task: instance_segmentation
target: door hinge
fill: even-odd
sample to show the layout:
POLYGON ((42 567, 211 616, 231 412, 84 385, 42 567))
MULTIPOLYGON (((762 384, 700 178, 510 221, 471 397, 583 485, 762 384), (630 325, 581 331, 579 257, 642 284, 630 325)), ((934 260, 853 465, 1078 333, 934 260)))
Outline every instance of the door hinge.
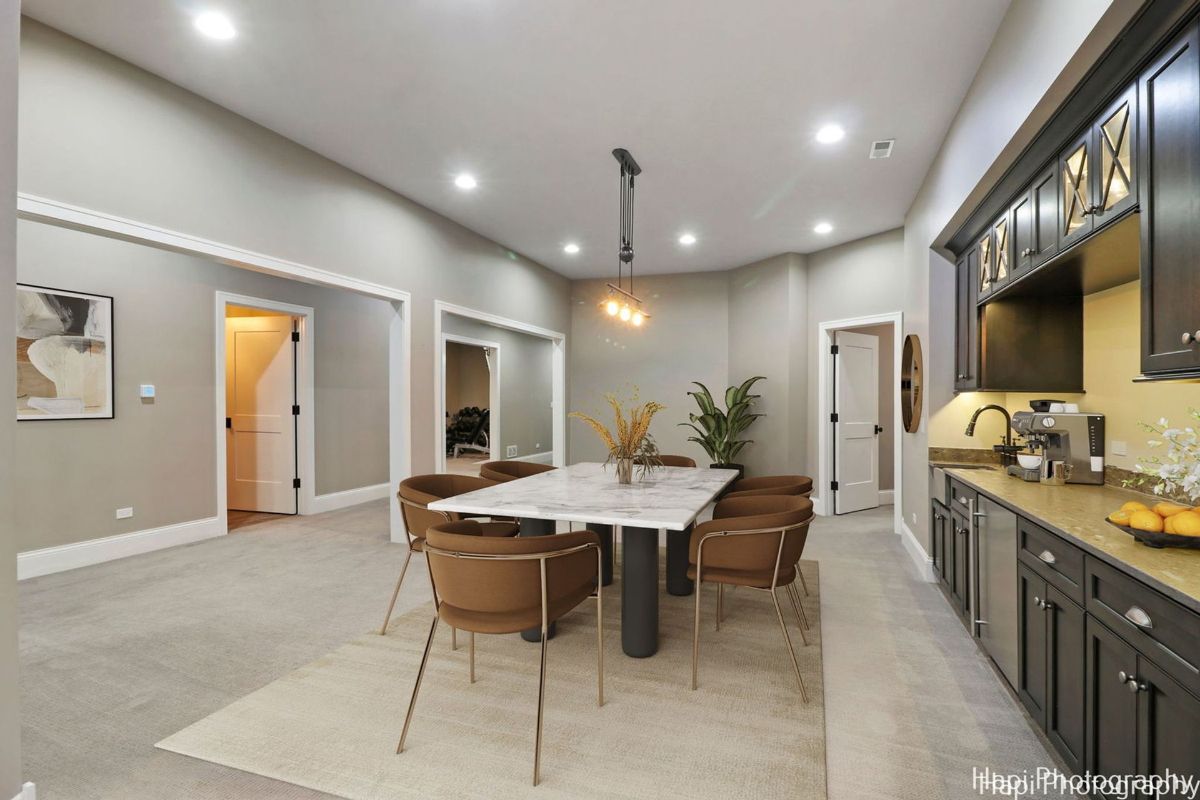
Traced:
POLYGON ((835 356, 839 354, 839 346, 836 344, 831 345, 830 351, 831 355, 835 356))
POLYGON ((835 412, 830 414, 830 421, 834 423, 838 422, 839 421, 839 417, 838 413, 835 412))
POLYGON ((298 489, 301 488, 301 479, 297 477, 293 479, 293 483, 292 484, 294 489, 298 489))
POLYGON ((300 332, 297 330, 293 330, 291 334, 291 340, 294 342, 300 342, 300 332))
POLYGON ((838 491, 839 487, 838 481, 831 481, 830 485, 830 489, 833 491, 838 491))
POLYGON ((226 417, 225 420, 225 427, 228 429, 232 429, 232 422, 231 417, 226 417))
POLYGON ((293 405, 292 408, 292 414, 297 417, 300 413, 300 406, 298 405, 293 405))

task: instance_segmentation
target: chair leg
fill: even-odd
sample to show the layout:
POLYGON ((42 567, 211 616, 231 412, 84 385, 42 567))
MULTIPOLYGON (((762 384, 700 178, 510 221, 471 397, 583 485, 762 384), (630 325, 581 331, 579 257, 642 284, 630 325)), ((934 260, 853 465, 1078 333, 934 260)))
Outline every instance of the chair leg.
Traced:
POLYGON ((811 625, 808 619, 798 590, 793 586, 793 593, 796 598, 796 603, 802 623, 805 629, 811 630, 811 625))
POLYGON ((597 654, 598 676, 598 707, 602 707, 604 703, 604 670, 603 647, 603 620, 602 587, 598 586, 597 591, 597 654))
POLYGON ((474 631, 471 631, 469 641, 469 671, 470 683, 475 683, 475 635, 474 631))
POLYGON ((457 629, 452 627, 451 628, 451 634, 452 632, 451 641, 451 647, 452 651, 457 651, 457 629))
POLYGON ((724 584, 717 583, 718 594, 716 616, 715 630, 719 632, 723 614, 723 594, 724 584))
POLYGON ((533 777, 533 785, 537 787, 540 777, 540 760, 543 726, 543 717, 545 686, 545 679, 547 655, 548 633, 547 629, 543 627, 541 641, 541 663, 539 679, 539 693, 538 702, 534 768, 533 777))
POLYGON ((806 634, 806 629, 809 627, 807 621, 804 617, 802 607, 798 595, 798 590, 795 589, 794 584, 790 584, 785 587, 797 619, 804 645, 808 647, 809 643, 806 634))
POLYGON ((692 675, 691 690, 697 689, 698 663, 700 622, 700 612, 702 588, 703 584, 698 578, 695 583, 695 594, 694 633, 692 667, 692 675))
POLYGON ((403 752, 406 738, 408 732, 428 658, 434 638, 439 619, 435 613, 431 626, 410 700, 400 740, 396 751, 398 755, 403 752))
POLYGON ((799 685, 802 701, 807 704, 808 700, 806 690, 801 675, 798 663, 777 597, 776 591, 772 588, 771 593, 789 656, 792 662, 796 677, 799 685))
POLYGON ((388 626, 390 621, 407 568, 413 552, 410 547, 407 552, 405 559, 390 602, 388 608, 384 623, 380 630, 380 635, 386 635, 388 626))
POLYGON ((800 578, 801 583, 804 591, 804 596, 810 596, 810 592, 807 586, 807 584, 802 571, 797 564, 797 572, 800 578))

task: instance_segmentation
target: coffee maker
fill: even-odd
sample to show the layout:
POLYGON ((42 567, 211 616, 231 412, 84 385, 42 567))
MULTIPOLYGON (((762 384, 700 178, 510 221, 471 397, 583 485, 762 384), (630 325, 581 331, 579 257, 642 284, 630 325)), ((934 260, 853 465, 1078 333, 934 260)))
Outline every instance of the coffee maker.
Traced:
POLYGON ((1044 483, 1062 482, 1080 484, 1104 484, 1104 415, 1088 413, 1021 411, 1012 415, 1012 429, 1026 439, 1032 449, 1041 451, 1043 458, 1041 469, 1044 483))

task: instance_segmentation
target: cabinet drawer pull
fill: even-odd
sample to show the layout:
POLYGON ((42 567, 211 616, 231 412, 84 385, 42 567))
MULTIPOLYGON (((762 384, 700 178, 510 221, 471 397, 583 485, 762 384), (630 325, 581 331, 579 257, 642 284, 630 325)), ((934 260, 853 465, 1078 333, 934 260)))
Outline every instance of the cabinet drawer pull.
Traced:
POLYGON ((961 496, 957 498, 959 503, 963 505, 968 505, 968 501, 965 497, 961 496))
POLYGON ((1040 560, 1049 565, 1055 565, 1057 560, 1055 555, 1047 549, 1044 549, 1038 556, 1040 560))
POLYGON ((1152 620, 1144 610, 1137 606, 1133 606, 1124 613, 1124 618, 1138 627, 1144 630, 1149 630, 1153 628, 1152 620))

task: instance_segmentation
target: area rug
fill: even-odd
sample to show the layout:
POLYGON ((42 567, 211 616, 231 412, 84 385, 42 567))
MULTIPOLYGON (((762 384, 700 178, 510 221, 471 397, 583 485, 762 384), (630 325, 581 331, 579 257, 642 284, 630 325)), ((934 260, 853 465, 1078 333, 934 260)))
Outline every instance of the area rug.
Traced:
POLYGON ((767 593, 726 589, 722 629, 715 631, 716 590, 709 584, 703 596, 699 689, 690 691, 694 599, 662 595, 659 653, 649 659, 631 659, 620 652, 619 584, 605 594, 605 706, 596 706, 595 603, 590 599, 562 620, 549 645, 541 784, 531 787, 540 648, 513 635, 476 637, 476 684, 468 682, 467 634, 459 632, 457 652, 450 649, 450 629, 440 624, 404 753, 394 753, 432 615, 431 604, 396 619, 386 636, 366 634, 156 744, 160 748, 354 800, 393 798, 780 798, 812 800, 827 798, 817 564, 802 562, 811 595, 802 601, 812 627, 803 646, 793 610, 781 591, 781 601, 809 695, 809 703, 801 702, 774 608, 767 593))

